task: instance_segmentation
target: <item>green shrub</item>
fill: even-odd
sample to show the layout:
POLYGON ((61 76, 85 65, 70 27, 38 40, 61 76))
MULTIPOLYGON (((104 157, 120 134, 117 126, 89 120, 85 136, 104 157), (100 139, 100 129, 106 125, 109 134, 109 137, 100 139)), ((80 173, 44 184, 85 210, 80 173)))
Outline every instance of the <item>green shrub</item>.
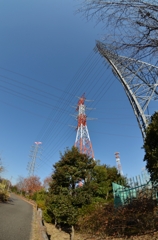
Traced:
POLYGON ((43 212, 43 216, 44 220, 48 223, 55 223, 55 218, 51 211, 47 208, 45 208, 45 210, 43 212))
POLYGON ((45 200, 36 200, 37 206, 37 207, 42 209, 43 211, 45 208, 45 200))
POLYGON ((43 209, 41 210, 45 210, 46 206, 45 205, 47 193, 46 192, 43 188, 42 190, 36 192, 31 196, 29 197, 37 203, 37 207, 43 209))
POLYGON ((8 193, 5 189, 4 191, 0 191, 0 201, 4 202, 8 201, 9 197, 9 191, 8 193))

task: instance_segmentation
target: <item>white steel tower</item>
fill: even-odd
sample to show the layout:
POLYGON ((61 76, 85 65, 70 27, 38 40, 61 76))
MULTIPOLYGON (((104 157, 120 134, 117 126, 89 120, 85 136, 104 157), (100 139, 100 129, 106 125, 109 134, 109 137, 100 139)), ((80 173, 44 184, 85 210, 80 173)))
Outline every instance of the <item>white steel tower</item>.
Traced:
POLYGON ((29 173, 29 176, 34 176, 35 167, 36 161, 36 160, 39 156, 38 157, 38 152, 41 144, 43 143, 41 142, 34 142, 35 144, 33 147, 32 152, 31 150, 31 154, 30 156, 32 160, 31 161, 30 163, 29 161, 28 168, 29 169, 27 169, 29 173))
POLYGON ((119 174, 123 176, 123 173, 121 165, 120 157, 119 152, 116 152, 115 155, 116 161, 117 169, 119 173, 119 174))

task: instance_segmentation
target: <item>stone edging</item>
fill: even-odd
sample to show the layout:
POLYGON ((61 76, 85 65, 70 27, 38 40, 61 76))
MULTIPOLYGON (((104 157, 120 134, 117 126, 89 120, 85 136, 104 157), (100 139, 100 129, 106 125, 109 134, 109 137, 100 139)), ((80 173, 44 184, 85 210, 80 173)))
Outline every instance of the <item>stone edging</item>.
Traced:
POLYGON ((39 208, 38 207, 37 214, 37 218, 38 226, 40 230, 41 234, 40 233, 41 237, 41 240, 49 240, 47 235, 47 231, 46 228, 43 223, 42 216, 42 210, 39 208))

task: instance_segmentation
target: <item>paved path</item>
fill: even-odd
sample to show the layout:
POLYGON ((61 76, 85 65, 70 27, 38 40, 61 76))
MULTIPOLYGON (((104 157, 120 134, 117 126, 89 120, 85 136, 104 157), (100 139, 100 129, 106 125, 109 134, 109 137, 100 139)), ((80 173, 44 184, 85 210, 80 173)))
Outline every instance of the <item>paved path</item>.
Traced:
POLYGON ((8 203, 0 203, 0 240, 30 240, 31 232, 31 227, 33 212, 33 206, 28 203, 24 201, 15 195, 11 193, 11 197, 8 203))

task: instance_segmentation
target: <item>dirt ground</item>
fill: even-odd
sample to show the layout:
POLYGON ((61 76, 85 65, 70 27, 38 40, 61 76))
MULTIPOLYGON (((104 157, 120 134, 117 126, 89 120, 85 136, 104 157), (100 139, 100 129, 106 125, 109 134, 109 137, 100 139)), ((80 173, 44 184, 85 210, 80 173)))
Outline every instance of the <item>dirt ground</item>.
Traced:
MULTIPOLYGON (((44 226, 45 224, 47 230, 47 234, 50 236, 50 240, 70 240, 70 235, 67 233, 63 231, 58 230, 54 225, 48 223, 44 223, 44 226)), ((75 233, 75 240, 94 240, 91 238, 87 238, 87 236, 80 234, 75 233)))
POLYGON ((30 240, 41 240, 41 235, 37 220, 37 211, 35 207, 33 207, 33 212, 32 227, 32 231, 31 235, 30 240))

